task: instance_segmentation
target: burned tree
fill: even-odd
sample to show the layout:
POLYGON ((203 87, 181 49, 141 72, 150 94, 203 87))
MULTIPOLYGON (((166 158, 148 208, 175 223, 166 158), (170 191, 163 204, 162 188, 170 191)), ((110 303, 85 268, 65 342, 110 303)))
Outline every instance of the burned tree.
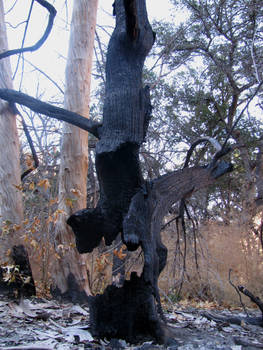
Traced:
POLYGON ((158 289, 158 277, 166 264, 167 248, 161 243, 160 231, 163 218, 172 204, 190 195, 195 191, 210 184, 218 177, 231 170, 231 165, 218 159, 227 153, 227 149, 219 150, 210 163, 205 167, 184 168, 151 181, 145 180, 142 175, 139 157, 140 147, 145 139, 151 113, 150 93, 149 87, 142 84, 142 72, 145 59, 154 44, 155 35, 148 21, 145 0, 116 0, 114 4, 114 12, 116 16, 116 26, 109 43, 106 68, 106 86, 102 125, 84 119, 80 115, 43 103, 23 94, 8 90, 0 90, 0 98, 6 99, 10 104, 19 103, 45 115, 69 122, 90 132, 99 139, 96 148, 96 167, 100 188, 100 198, 96 209, 83 209, 70 216, 67 221, 75 233, 77 249, 81 253, 91 252, 103 238, 108 246, 121 233, 122 240, 131 251, 141 246, 144 254, 144 266, 142 276, 137 276, 134 272, 129 281, 125 281, 122 289, 110 285, 102 295, 98 295, 89 299, 91 315, 92 334, 100 337, 115 338, 120 337, 134 343, 142 338, 150 338, 161 342, 165 341, 164 330, 162 326, 162 314, 158 289))
POLYGON ((103 124, 99 131, 99 141, 96 148, 96 166, 100 187, 100 199, 96 209, 84 209, 77 212, 68 219, 68 223, 74 231, 78 250, 83 253, 92 251, 100 242, 103 236, 109 246, 121 231, 123 241, 129 250, 134 250, 141 246, 144 253, 144 269, 141 277, 132 274, 130 281, 125 281, 123 288, 108 287, 103 295, 90 298, 92 334, 102 337, 119 337, 134 341, 140 337, 152 337, 163 343, 164 335, 158 315, 160 308, 160 301, 157 284, 159 275, 165 266, 167 250, 161 241, 160 234, 162 219, 173 203, 183 198, 202 186, 207 186, 212 180, 230 169, 229 165, 223 163, 219 169, 215 162, 211 168, 199 168, 187 169, 169 174, 151 182, 145 181, 142 176, 139 159, 139 149, 146 136, 151 112, 149 88, 142 85, 142 72, 144 61, 154 42, 155 36, 148 21, 145 0, 127 1, 116 0, 114 4, 114 12, 116 16, 116 25, 108 47, 106 69, 106 86, 103 116, 103 124))

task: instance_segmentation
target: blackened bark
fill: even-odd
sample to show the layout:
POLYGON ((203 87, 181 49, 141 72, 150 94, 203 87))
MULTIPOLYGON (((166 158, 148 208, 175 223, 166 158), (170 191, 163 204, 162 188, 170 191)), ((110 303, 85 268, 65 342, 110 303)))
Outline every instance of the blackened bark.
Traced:
POLYGON ((151 108, 149 93, 149 88, 142 85, 142 72, 144 61, 154 42, 154 34, 148 21, 145 3, 143 0, 127 1, 118 0, 115 1, 116 27, 112 35, 108 48, 106 68, 106 84, 103 117, 103 124, 100 130, 100 139, 96 147, 96 167, 100 188, 100 199, 96 209, 80 211, 70 217, 68 223, 72 226, 77 238, 77 245, 81 252, 89 252, 97 245, 100 239, 104 236, 106 244, 110 244, 122 230, 122 222, 129 209, 131 199, 144 184, 139 161, 139 148, 145 137, 148 127, 151 108), (130 37, 126 30, 128 25, 131 31, 133 27, 138 29, 139 33, 136 37, 130 37), (127 20, 130 16, 134 17, 128 24, 127 20), (100 221, 101 225, 97 226, 100 221))
POLYGON ((94 297, 89 297, 90 313, 90 321, 92 334, 97 337, 104 338, 116 338, 125 339, 131 343, 136 343, 143 340, 155 340, 160 343, 164 343, 164 330, 156 310, 155 302, 152 291, 151 286, 145 282, 143 278, 139 278, 136 273, 132 273, 130 281, 126 280, 122 288, 111 286, 107 287, 103 295, 98 295, 94 297))
POLYGON ((43 102, 23 93, 14 90, 8 89, 0 89, 0 98, 4 100, 9 102, 10 107, 16 114, 17 112, 13 105, 17 103, 31 109, 33 111, 50 117, 55 119, 69 123, 89 132, 95 136, 95 137, 99 137, 99 130, 101 125, 98 123, 84 117, 78 114, 50 104, 43 102))
POLYGON ((35 283, 34 282, 27 252, 23 244, 18 246, 13 246, 12 248, 11 255, 14 262, 14 266, 4 267, 0 267, 0 291, 6 293, 13 298, 13 296, 22 297, 20 296, 28 297, 36 295, 35 283), (5 276, 7 279, 4 279, 5 276))
POLYGON ((258 306, 262 314, 261 323, 263 322, 263 303, 261 299, 253 294, 243 286, 239 285, 241 286, 238 286, 238 290, 245 295, 250 298, 250 300, 258 306))
POLYGON ((82 303, 84 304, 88 302, 88 298, 86 292, 81 288, 80 287, 76 280, 76 279, 72 273, 71 272, 68 276, 67 281, 68 288, 66 292, 63 293, 57 286, 54 289, 51 285, 50 291, 52 296, 53 297, 57 300, 63 301, 65 302, 82 303))

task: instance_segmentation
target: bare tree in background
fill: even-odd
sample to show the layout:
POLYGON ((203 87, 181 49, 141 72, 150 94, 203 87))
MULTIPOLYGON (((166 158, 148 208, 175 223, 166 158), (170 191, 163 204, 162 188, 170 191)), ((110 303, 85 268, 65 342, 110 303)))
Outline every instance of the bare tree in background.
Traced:
MULTIPOLYGON (((19 148, 19 142, 16 121, 16 116, 6 102, 0 100, 0 111, 1 115, 0 122, 1 128, 0 145, 1 149, 0 168, 0 205, 1 223, 8 221, 12 224, 21 225, 23 218, 22 195, 18 188, 21 182, 20 177, 19 148)), ((9 57, 0 61, 0 84, 1 88, 12 88, 11 71, 11 67, 9 57)), ((3 1, 1 0, 0 3, 0 51, 6 51, 8 46, 4 17, 3 1)), ((1 243, 1 252, 0 257, 2 258, 10 246, 10 241, 13 237, 14 231, 10 229, 10 234, 6 235, 2 232, 1 243)))
MULTIPOLYGON (((32 277, 27 254, 22 242, 23 224, 24 217, 23 210, 21 184, 21 175, 19 155, 19 141, 16 120, 16 112, 5 102, 0 100, 0 147, 1 151, 0 164, 0 263, 4 265, 7 263, 14 263, 12 257, 15 261, 15 264, 19 266, 21 261, 24 266, 20 268, 25 268, 24 262, 26 264, 26 268, 32 277)), ((11 70, 10 59, 6 58, 0 61, 0 88, 12 88, 11 70)), ((0 0, 0 52, 6 52, 8 47, 4 15, 4 9, 2 0, 0 0)), ((35 289, 34 288, 30 290, 34 295, 35 289)))
MULTIPOLYGON (((66 215, 61 215, 55 229, 55 240, 56 250, 61 258, 56 260, 52 276, 53 280, 52 292, 74 300, 83 298, 90 293, 89 285, 87 277, 86 258, 78 254, 75 248, 73 236, 72 232, 65 219, 75 211, 86 206, 87 196, 88 148, 88 134, 84 131, 74 126, 68 124, 64 124, 63 129, 61 152, 61 158, 59 178, 59 209, 66 215)), ((68 58, 66 72, 66 83, 65 100, 64 104, 66 109, 80 114, 88 118, 89 114, 90 88, 95 29, 98 0, 76 0, 74 3, 68 58)))

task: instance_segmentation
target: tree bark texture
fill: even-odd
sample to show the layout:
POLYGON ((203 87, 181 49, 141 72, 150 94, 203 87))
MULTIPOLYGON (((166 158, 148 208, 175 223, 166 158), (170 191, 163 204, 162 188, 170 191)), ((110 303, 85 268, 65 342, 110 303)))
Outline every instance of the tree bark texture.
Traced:
POLYGON ((146 136, 151 110, 149 87, 142 87, 142 72, 144 61, 154 42, 155 36, 148 21, 145 0, 116 0, 114 4, 114 12, 116 16, 116 26, 108 46, 106 69, 106 86, 102 125, 96 149, 96 167, 100 188, 100 198, 96 209, 85 209, 75 212, 67 221, 76 235, 76 244, 80 253, 91 252, 100 242, 103 236, 107 245, 111 244, 120 232, 128 250, 134 250, 141 246, 144 253, 144 268, 141 277, 133 275, 130 281, 125 281, 122 289, 111 285, 105 290, 104 294, 89 298, 92 328, 93 335, 111 338, 120 337, 136 343, 140 337, 149 337, 164 343, 164 332, 161 319, 162 314, 158 289, 158 278, 166 263, 167 249, 161 242, 160 233, 162 219, 172 204, 202 187, 208 186, 214 179, 230 169, 229 164, 224 164, 218 168, 216 161, 212 168, 188 168, 166 175, 151 182, 145 181, 142 176, 139 158, 139 149, 146 136))
MULTIPOLYGON (((72 111, 88 118, 89 114, 90 88, 94 40, 98 0, 75 0, 74 4, 71 27, 70 40, 66 73, 65 109, 72 111)), ((59 178, 59 208, 68 216, 77 210, 86 206, 86 196, 88 161, 88 136, 87 132, 69 124, 64 124, 63 129, 61 152, 61 160, 59 178)), ((74 243, 72 231, 66 223, 64 214, 56 226, 56 237, 55 242, 57 253, 61 255, 61 259, 57 260, 54 267, 53 294, 60 295, 75 301, 83 301, 90 292, 87 276, 86 257, 78 254, 74 247, 74 243), (61 245, 64 249, 60 250, 61 245)))
MULTIPOLYGON (((1 151, 0 162, 0 230, 0 257, 1 263, 6 262, 8 260, 7 252, 17 241, 22 234, 20 227, 22 227, 23 216, 22 193, 18 186, 21 184, 20 175, 21 174, 19 156, 19 141, 16 123, 16 117, 9 107, 9 104, 0 99, 0 147, 1 151), (2 226, 6 226, 4 223, 8 223, 6 229, 4 231, 2 226), (15 224, 17 229, 18 230, 13 230, 15 224)), ((12 88, 11 71, 10 61, 8 57, 4 59, 0 60, 0 88, 12 88)), ((0 52, 5 52, 8 48, 4 16, 3 1, 0 0, 0 52)))

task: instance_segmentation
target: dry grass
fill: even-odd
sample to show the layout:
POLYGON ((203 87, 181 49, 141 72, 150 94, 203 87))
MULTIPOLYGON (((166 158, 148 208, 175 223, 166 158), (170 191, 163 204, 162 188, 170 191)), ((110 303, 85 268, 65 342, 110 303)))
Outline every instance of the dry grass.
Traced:
MULTIPOLYGON (((184 281, 181 296, 183 298, 199 298, 203 300, 215 301, 220 304, 229 305, 239 305, 239 298, 236 292, 229 282, 229 270, 232 269, 231 278, 232 282, 236 285, 243 285, 252 292, 262 298, 263 296, 263 256, 262 249, 259 238, 248 229, 237 224, 225 225, 219 223, 211 222, 204 225, 199 229, 196 252, 195 254, 194 240, 188 237, 186 249, 187 253, 184 281)), ((177 233, 171 226, 164 235, 163 239, 165 243, 169 248, 168 263, 160 278, 160 286, 165 293, 176 299, 178 292, 182 276, 183 264, 183 257, 175 250, 177 238, 177 233)), ((181 237, 180 243, 181 253, 184 249, 184 241, 181 237)), ((251 305, 248 299, 244 295, 243 300, 247 305, 251 305)))

